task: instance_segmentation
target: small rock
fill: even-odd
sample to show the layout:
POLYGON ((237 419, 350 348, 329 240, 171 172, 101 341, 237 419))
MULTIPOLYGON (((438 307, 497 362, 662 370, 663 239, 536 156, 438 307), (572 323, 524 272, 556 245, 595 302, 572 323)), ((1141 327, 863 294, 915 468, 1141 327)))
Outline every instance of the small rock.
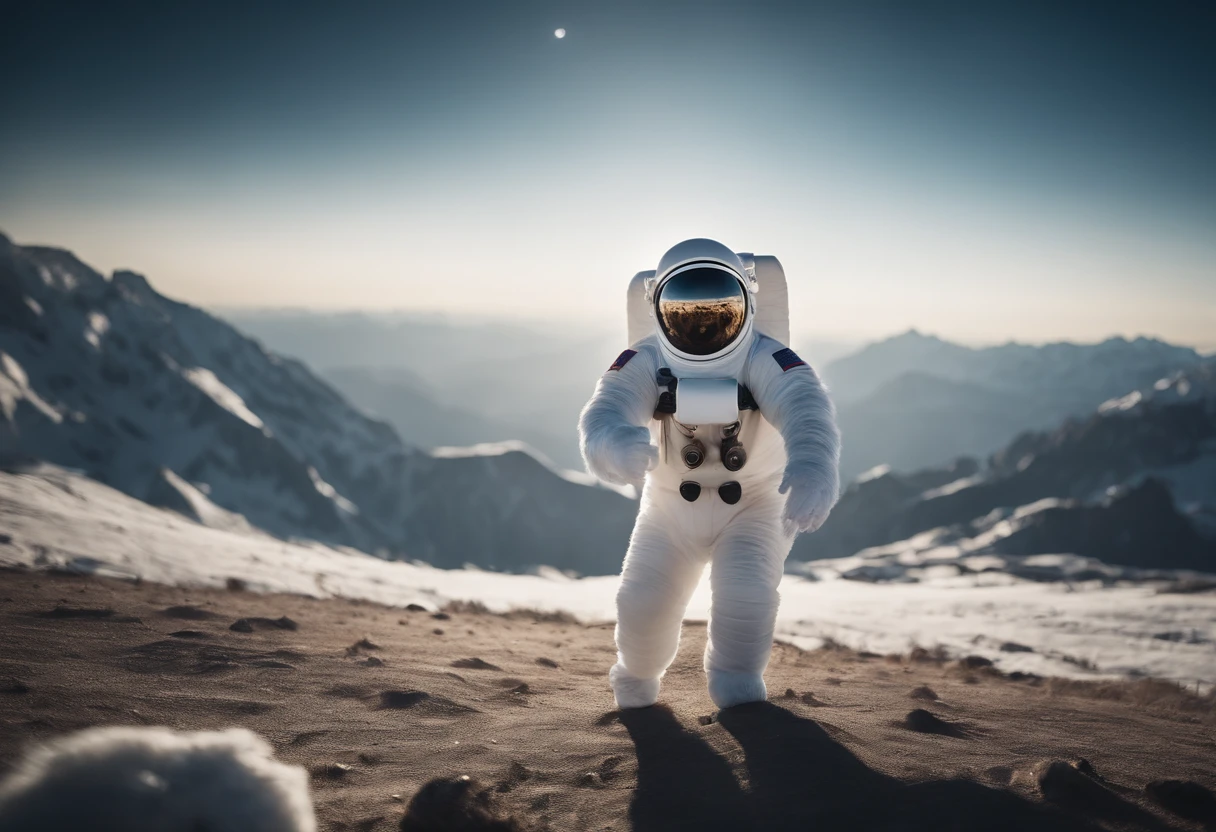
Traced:
POLYGON ((1173 780, 1157 780, 1146 785, 1145 790, 1149 798, 1159 805, 1180 817, 1208 825, 1216 824, 1216 795, 1209 789, 1193 781, 1173 780))
POLYGON ((432 630, 432 633, 436 635, 444 635, 444 630, 441 628, 436 628, 432 630))
POLYGON ((437 612, 432 614, 431 618, 435 620, 445 621, 451 619, 451 617, 448 613, 442 612, 437 612))
POLYGON ((577 785, 581 787, 599 789, 604 788, 605 785, 602 776, 597 772, 593 771, 591 772, 586 772, 580 775, 577 781, 577 785))
POLYGON ((908 713, 902 725, 907 729, 921 733, 925 733, 956 737, 964 736, 964 732, 957 726, 950 723, 923 709, 919 708, 908 713))
POLYGON ((784 694, 784 698, 796 698, 797 694, 793 688, 787 688, 784 694))
POLYGON ((909 697, 917 700, 936 701, 940 698, 930 687, 922 685, 915 688, 910 692, 909 697))
POLYGON ((985 657, 976 655, 969 655, 960 660, 960 665, 970 670, 974 670, 993 666, 993 661, 985 657))
POLYGON ((556 661, 543 657, 536 659, 536 664, 542 666, 554 669, 560 667, 556 661))
POLYGON ((415 603, 410 603, 404 608, 408 611, 413 612, 426 612, 427 608, 419 604, 415 603))
POLYGON ((233 631, 245 633, 253 632, 255 628, 277 629, 294 631, 298 629, 298 623, 288 617, 284 616, 277 619, 273 619, 262 617, 253 617, 238 619, 229 629, 233 631))
POLYGON ((200 631, 190 630, 180 630, 170 633, 169 635, 174 638, 197 640, 204 640, 210 638, 209 634, 200 631))
POLYGON ((474 669, 481 670, 500 671, 501 668, 476 657, 455 660, 451 664, 452 667, 464 669, 474 669))
POLYGON ((1072 763, 1062 760, 1041 762, 1034 770, 1035 779, 1044 798, 1054 801, 1066 801, 1086 798, 1101 794, 1104 789, 1072 763))
POLYGON ((526 683, 522 683, 517 686, 511 689, 510 692, 516 694, 526 694, 531 693, 530 686, 526 683))
POLYGON ((715 722, 715 718, 711 715, 703 715, 698 718, 698 723, 702 726, 707 726, 712 724, 715 722))
POLYGON ((371 656, 359 663, 363 666, 370 667, 380 667, 384 665, 383 661, 377 657, 371 656))
POLYGON ((346 649, 347 656, 354 656, 365 650, 380 650, 380 646, 373 643, 368 638, 364 637, 346 649))
POLYGON ((1003 652, 1034 652, 1034 648, 1015 642, 1009 641, 1001 644, 999 649, 1003 652))
POLYGON ((353 770, 352 766, 338 762, 330 762, 315 765, 311 771, 314 776, 334 780, 342 779, 353 770))

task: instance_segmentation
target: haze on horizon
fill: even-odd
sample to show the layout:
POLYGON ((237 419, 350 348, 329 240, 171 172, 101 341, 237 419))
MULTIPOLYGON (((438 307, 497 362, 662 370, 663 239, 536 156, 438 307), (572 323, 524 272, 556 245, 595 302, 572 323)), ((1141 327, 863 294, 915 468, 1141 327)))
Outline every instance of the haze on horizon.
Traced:
POLYGON ((1216 153, 1216 13, 1207 4, 995 4, 864 2, 665 3, 241 4, 24 5, 11 11, 0 39, 0 66, 10 82, 0 133, 0 228, 17 242, 62 245, 99 269, 133 268, 167 294, 204 306, 425 311, 617 327, 627 280, 680 239, 699 235, 782 259, 790 279, 794 331, 826 338, 865 339, 914 328, 971 344, 1147 335, 1216 350, 1216 153))

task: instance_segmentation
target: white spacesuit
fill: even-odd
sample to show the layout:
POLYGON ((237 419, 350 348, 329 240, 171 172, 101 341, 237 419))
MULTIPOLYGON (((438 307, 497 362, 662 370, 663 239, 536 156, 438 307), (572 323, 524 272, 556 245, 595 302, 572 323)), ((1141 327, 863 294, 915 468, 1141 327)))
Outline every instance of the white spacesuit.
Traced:
POLYGON ((581 449, 590 473, 609 483, 641 485, 641 505, 625 559, 618 596, 617 661, 609 675, 619 708, 645 707, 657 701, 661 677, 676 655, 684 610, 707 562, 711 564, 712 605, 704 663, 711 698, 719 708, 766 699, 763 673, 769 659, 784 561, 798 532, 817 530, 838 498, 839 437, 831 403, 815 372, 774 336, 789 339, 783 274, 765 326, 765 293, 756 275, 756 257, 737 254, 713 240, 695 239, 678 244, 664 255, 656 272, 639 274, 631 307, 635 340, 605 372, 579 419, 581 449), (649 333, 635 325, 644 299, 649 333))

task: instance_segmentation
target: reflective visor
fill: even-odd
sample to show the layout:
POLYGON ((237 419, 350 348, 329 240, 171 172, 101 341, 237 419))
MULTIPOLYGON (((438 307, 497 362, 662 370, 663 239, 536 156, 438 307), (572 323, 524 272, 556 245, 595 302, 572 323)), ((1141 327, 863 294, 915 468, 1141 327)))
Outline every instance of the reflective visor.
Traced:
POLYGON ((737 339, 744 328, 748 307, 747 295, 739 279, 731 272, 721 267, 707 265, 693 267, 678 273, 664 282, 656 299, 656 314, 660 328, 673 348, 688 355, 705 356, 717 353, 725 349, 737 339))

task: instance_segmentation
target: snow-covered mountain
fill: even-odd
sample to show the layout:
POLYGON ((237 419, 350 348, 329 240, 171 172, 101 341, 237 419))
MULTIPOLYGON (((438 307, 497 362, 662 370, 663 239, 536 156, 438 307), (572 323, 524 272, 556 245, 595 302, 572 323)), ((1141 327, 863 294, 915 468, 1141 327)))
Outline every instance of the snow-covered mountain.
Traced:
POLYGON ((1085 416, 1102 402, 1150 384, 1172 372, 1194 366, 1203 360, 1194 350, 1144 338, 1112 338, 1097 344, 1058 343, 1034 346, 1013 343, 975 350, 912 331, 877 343, 827 365, 822 371, 837 403, 844 439, 842 468, 847 479, 882 463, 904 472, 939 465, 960 455, 988 456, 1022 431, 1049 429, 1069 417, 1085 416))
POLYGON ((7 456, 30 456, 77 469, 139 499, 180 510, 199 520, 231 525, 242 515, 250 524, 279 536, 309 538, 395 557, 420 558, 443 566, 470 563, 505 570, 544 564, 595 574, 618 569, 636 505, 614 491, 566 476, 519 446, 499 446, 471 454, 434 456, 403 443, 391 426, 363 415, 300 362, 277 355, 206 312, 159 295, 142 276, 118 271, 109 280, 61 249, 16 246, 0 234, 0 452, 7 456))
POLYGON ((1106 562, 1152 568, 1189 568, 1216 573, 1216 361, 1206 360, 1099 406, 1087 419, 1069 420, 1053 431, 1024 433, 981 464, 965 457, 946 467, 905 474, 881 467, 851 485, 823 528, 811 538, 798 541, 795 558, 834 557, 904 541, 910 550, 923 545, 961 546, 969 552, 1019 554, 1065 552, 1099 558, 1106 562), (919 544, 907 542, 923 535, 919 544))

